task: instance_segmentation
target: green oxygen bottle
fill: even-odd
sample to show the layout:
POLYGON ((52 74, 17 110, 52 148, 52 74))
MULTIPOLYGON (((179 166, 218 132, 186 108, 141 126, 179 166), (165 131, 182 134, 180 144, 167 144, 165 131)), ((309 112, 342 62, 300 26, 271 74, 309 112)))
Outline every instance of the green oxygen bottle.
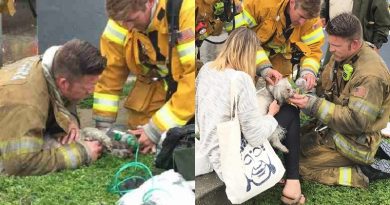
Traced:
POLYGON ((114 135, 113 137, 115 141, 118 141, 126 144, 135 152, 138 146, 138 142, 137 138, 133 135, 127 132, 125 132, 117 130, 113 130, 111 131, 115 134, 114 135))

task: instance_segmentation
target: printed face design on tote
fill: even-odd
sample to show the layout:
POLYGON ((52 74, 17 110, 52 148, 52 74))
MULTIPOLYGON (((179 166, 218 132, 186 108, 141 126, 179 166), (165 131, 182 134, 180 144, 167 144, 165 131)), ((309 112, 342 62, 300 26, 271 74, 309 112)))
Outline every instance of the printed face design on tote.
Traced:
POLYGON ((248 142, 243 138, 241 140, 241 157, 244 163, 244 167, 245 173, 247 180, 247 187, 246 192, 250 191, 252 187, 252 184, 256 186, 260 186, 269 179, 271 175, 275 173, 276 170, 275 167, 270 160, 268 154, 264 153, 265 149, 263 146, 255 147, 247 146, 248 142))

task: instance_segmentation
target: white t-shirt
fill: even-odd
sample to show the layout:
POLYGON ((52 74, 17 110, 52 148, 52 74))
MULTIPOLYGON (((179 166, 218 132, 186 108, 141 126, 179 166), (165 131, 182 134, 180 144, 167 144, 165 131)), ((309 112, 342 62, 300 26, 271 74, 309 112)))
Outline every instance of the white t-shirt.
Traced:
POLYGON ((329 17, 331 21, 335 16, 336 16, 342 13, 352 13, 353 5, 353 0, 346 0, 340 1, 342 0, 329 0, 329 17))

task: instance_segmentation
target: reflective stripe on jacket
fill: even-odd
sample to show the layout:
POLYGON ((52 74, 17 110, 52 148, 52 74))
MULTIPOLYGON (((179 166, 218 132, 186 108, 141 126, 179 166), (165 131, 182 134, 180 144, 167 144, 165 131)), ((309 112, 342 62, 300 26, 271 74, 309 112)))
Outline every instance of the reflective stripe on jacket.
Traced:
MULTIPOLYGON (((156 77, 164 77, 168 71, 166 66, 169 46, 168 41, 169 34, 168 29, 167 16, 163 14, 165 13, 166 0, 160 0, 157 6, 155 15, 147 31, 148 35, 135 31, 128 31, 114 21, 109 20, 101 38, 101 49, 104 56, 108 59, 107 66, 100 78, 98 83, 95 88, 94 99, 94 120, 112 123, 115 121, 118 109, 118 101, 121 91, 129 73, 136 75, 138 79, 144 79, 141 81, 148 81, 156 77)), ((161 133, 172 127, 184 125, 194 114, 194 100, 195 90, 194 86, 195 72, 195 36, 194 31, 195 17, 194 10, 195 6, 193 1, 187 0, 183 0, 182 6, 180 11, 179 26, 180 33, 176 47, 173 49, 172 64, 172 71, 173 79, 178 83, 177 90, 172 96, 152 117, 152 121, 161 133)), ((131 109, 135 109, 139 108, 140 101, 144 102, 147 96, 141 95, 136 99, 128 99, 126 106, 131 109)), ((148 106, 147 103, 143 107, 148 106)))

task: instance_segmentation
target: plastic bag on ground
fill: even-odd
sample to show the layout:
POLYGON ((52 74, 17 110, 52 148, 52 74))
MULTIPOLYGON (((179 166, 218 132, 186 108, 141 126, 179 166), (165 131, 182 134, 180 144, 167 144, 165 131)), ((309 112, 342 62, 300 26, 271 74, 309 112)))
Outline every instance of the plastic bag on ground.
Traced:
POLYGON ((190 186, 179 173, 175 172, 171 169, 151 178, 148 180, 138 188, 127 193, 121 197, 117 203, 119 205, 139 205, 143 204, 164 205, 182 205, 184 204, 188 205, 195 204, 195 195, 190 186))

